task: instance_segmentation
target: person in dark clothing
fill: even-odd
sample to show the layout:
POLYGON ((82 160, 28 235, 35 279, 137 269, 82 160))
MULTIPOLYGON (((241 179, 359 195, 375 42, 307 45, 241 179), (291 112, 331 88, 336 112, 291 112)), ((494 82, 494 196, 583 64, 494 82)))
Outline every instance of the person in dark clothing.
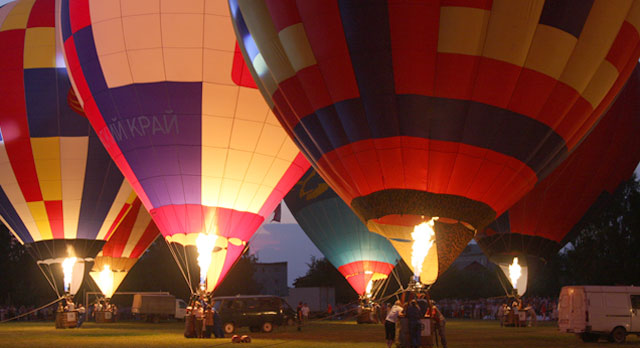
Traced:
POLYGON ((427 312, 428 312, 429 308, 429 302, 425 294, 419 294, 418 296, 417 303, 419 307, 420 311, 422 317, 424 317, 427 312))
POLYGON ((204 338, 211 338, 214 328, 214 316, 212 307, 208 304, 204 313, 204 321, 205 329, 203 334, 204 338))
POLYGON ((300 331, 301 331, 302 322, 303 316, 302 310, 303 304, 304 303, 300 302, 299 303, 296 310, 297 314, 297 330, 300 331))
POLYGON ((406 316, 408 320, 409 329, 410 335, 411 346, 416 348, 420 347, 421 335, 421 324, 420 319, 423 317, 419 308, 416 300, 412 300, 406 310, 406 316))
POLYGON ((213 331, 215 338, 224 338, 224 333, 222 327, 222 322, 218 312, 217 311, 214 306, 214 308, 213 309, 212 307, 214 324, 213 331))

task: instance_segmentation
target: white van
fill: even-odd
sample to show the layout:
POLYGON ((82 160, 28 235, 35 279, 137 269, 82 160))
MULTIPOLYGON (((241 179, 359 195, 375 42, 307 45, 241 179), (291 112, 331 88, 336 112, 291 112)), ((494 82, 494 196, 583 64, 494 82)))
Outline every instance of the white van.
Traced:
POLYGON ((625 341, 627 334, 634 333, 640 336, 640 287, 626 286, 565 286, 561 290, 558 306, 559 317, 558 324, 561 332, 576 333, 584 342, 594 342, 601 338, 606 338, 612 342, 621 343, 625 341))

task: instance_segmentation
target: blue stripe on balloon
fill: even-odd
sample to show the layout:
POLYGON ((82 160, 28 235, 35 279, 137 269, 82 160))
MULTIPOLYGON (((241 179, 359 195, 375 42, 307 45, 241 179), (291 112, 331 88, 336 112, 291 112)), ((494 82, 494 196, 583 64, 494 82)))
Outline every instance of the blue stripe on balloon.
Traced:
POLYGON ((338 4, 343 26, 345 38, 361 98, 362 108, 366 117, 368 126, 372 133, 385 137, 397 136, 400 132, 396 118, 396 101, 391 44, 388 5, 386 0, 351 1, 341 0, 338 4))
POLYGON ((27 229, 22 220, 14 208, 9 199, 2 188, 0 186, 0 214, 7 223, 16 234, 21 238, 24 243, 29 243, 33 242, 33 238, 27 229))
POLYGON ((97 136, 92 130, 89 135, 88 148, 88 152, 85 173, 85 179, 83 189, 77 233, 76 238, 95 239, 116 197, 124 179, 123 175, 112 160, 97 136))
POLYGON ((70 22, 69 9, 69 0, 61 0, 61 4, 60 8, 61 12, 60 17, 60 21, 63 43, 72 35, 72 31, 70 22))
POLYGON ((255 57, 260 53, 249 31, 245 21, 239 9, 239 6, 237 0, 229 0, 229 4, 231 12, 232 18, 234 18, 234 22, 238 31, 239 37, 242 41, 245 50, 249 58, 253 61, 255 57))
POLYGON ((88 136, 90 125, 86 118, 79 115, 71 109, 67 102, 67 95, 71 87, 65 68, 39 68, 24 70, 24 80, 26 107, 30 136, 35 137, 78 136, 88 136))
POLYGON ((98 57, 91 25, 79 30, 73 34, 73 39, 75 43, 76 52, 85 78, 92 95, 95 95, 108 88, 98 57))
POLYGON ((112 135, 154 207, 181 204, 201 204, 201 177, 202 173, 201 156, 202 132, 202 82, 158 82, 124 86, 103 91, 95 95, 95 100, 112 135))
MULTIPOLYGON (((399 127, 399 136, 405 136, 460 143, 490 150, 515 158, 532 168, 540 178, 545 177, 555 165, 567 157, 568 151, 563 138, 546 125, 529 117, 511 111, 472 101, 415 95, 398 95, 395 107, 397 111, 396 121, 399 127), (548 139, 540 146, 540 139, 548 139)), ((359 141, 387 137, 387 132, 374 131, 381 125, 373 126, 365 121, 360 124, 342 128, 338 128, 336 118, 345 125, 364 119, 361 99, 349 99, 316 111, 302 119, 294 129, 294 133, 309 149, 313 158, 317 160, 327 153, 346 145, 359 141), (307 134, 323 135, 315 137, 312 143, 307 134), (371 135, 361 132, 360 129, 371 129, 371 135), (334 123, 327 127, 329 120, 334 123), (346 135, 341 134, 344 128, 346 135)))

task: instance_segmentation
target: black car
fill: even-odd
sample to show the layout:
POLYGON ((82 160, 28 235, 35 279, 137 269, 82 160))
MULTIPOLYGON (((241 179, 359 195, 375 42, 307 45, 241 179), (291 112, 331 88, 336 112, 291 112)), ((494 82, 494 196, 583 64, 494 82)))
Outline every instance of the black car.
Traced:
POLYGON ((252 332, 262 331, 265 332, 271 332, 274 325, 294 325, 296 317, 295 312, 284 299, 276 296, 262 295, 236 295, 238 296, 216 297, 213 300, 215 309, 219 314, 222 321, 225 333, 229 334, 234 332, 237 327, 249 327, 252 332))

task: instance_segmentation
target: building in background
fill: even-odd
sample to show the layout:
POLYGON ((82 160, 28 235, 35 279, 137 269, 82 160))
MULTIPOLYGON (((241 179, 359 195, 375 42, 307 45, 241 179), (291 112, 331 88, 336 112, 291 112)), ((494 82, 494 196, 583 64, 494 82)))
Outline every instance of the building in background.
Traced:
POLYGON ((494 265, 490 262, 481 249, 477 244, 473 243, 469 243, 465 248, 457 259, 453 262, 451 266, 461 270, 470 268, 471 269, 477 269, 478 267, 482 267, 491 269, 494 265))
POLYGON ((255 266, 254 280, 261 286, 261 294, 268 295, 272 295, 284 297, 288 295, 287 262, 275 262, 273 263, 256 263, 255 266))

